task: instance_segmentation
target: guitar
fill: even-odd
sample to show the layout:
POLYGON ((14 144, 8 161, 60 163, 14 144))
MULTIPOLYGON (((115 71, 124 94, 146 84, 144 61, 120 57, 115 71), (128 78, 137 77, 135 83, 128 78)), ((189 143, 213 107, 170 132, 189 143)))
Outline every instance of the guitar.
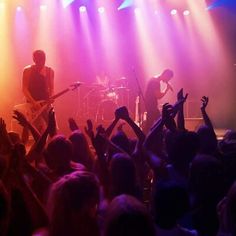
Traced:
POLYGON ((39 119, 43 112, 47 110, 53 101, 63 95, 69 91, 72 91, 78 88, 81 84, 80 82, 77 82, 72 84, 69 87, 56 94, 52 96, 47 100, 41 100, 36 102, 41 106, 39 110, 35 110, 32 104, 31 103, 27 103, 19 104, 14 106, 14 110, 16 110, 24 114, 30 123, 32 123, 32 124, 39 119))

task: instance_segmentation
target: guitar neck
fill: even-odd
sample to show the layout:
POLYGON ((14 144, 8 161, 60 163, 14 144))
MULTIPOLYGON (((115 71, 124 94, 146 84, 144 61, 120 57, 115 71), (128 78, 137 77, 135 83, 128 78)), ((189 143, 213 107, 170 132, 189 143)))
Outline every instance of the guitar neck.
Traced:
POLYGON ((50 99, 54 100, 55 99, 61 96, 71 90, 68 88, 50 97, 50 99))

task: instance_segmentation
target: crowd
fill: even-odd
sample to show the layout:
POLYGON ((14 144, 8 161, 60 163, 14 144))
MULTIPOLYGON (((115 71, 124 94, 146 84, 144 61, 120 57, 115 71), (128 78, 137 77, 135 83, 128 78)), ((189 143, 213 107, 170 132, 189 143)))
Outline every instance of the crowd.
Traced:
POLYGON ((227 131, 222 140, 218 141, 211 121, 207 113, 208 97, 202 97, 200 107, 204 123, 197 131, 189 131, 185 128, 184 117, 184 105, 188 95, 181 89, 177 95, 176 104, 163 104, 161 116, 153 125, 148 133, 144 134, 130 116, 127 107, 121 107, 114 111, 114 119, 108 127, 99 126, 94 128, 91 120, 87 120, 87 125, 83 130, 78 121, 72 118, 68 118, 68 128, 71 132, 68 137, 57 133, 54 109, 49 110, 47 128, 41 134, 20 111, 14 111, 14 117, 24 129, 29 131, 34 140, 31 144, 28 139, 14 132, 7 130, 4 118, 0 119, 0 235, 33 236, 164 236, 211 236, 236 235, 236 153, 236 132, 232 130, 227 131), (136 139, 131 139, 119 124, 120 120, 127 123, 135 133, 136 139))

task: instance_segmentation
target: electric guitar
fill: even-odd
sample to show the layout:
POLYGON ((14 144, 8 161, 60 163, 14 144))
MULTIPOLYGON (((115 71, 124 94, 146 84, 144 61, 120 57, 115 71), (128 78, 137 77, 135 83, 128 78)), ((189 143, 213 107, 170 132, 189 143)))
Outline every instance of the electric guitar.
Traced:
POLYGON ((55 100, 69 91, 72 91, 78 88, 81 84, 82 83, 78 82, 71 84, 69 87, 54 95, 47 100, 41 100, 36 102, 41 105, 40 109, 36 110, 34 108, 32 104, 31 103, 27 103, 19 104, 14 106, 14 110, 16 110, 24 114, 29 122, 33 124, 36 120, 38 120, 44 111, 46 111, 55 100))

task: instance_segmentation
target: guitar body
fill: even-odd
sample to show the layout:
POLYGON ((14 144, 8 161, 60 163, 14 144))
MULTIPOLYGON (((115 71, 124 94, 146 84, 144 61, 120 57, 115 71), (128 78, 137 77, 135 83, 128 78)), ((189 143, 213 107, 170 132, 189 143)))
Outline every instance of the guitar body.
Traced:
MULTIPOLYGON (((18 111, 24 114, 27 120, 35 126, 40 132, 43 131, 46 127, 47 111, 50 109, 51 105, 47 103, 44 102, 46 101, 38 101, 38 102, 41 106, 42 107, 38 110, 35 110, 31 103, 26 103, 15 105, 13 109, 18 111)), ((12 130, 15 131, 19 132, 21 129, 15 120, 13 120, 12 123, 12 130)))
MULTIPOLYGON (((41 107, 37 110, 33 107, 31 103, 27 103, 19 104, 14 106, 13 110, 16 110, 24 114, 27 120, 37 128, 39 132, 43 132, 45 129, 47 125, 47 120, 48 112, 51 108, 52 107, 51 102, 55 100, 57 98, 68 92, 68 91, 77 89, 81 84, 80 82, 76 82, 69 87, 54 95, 47 101, 41 100, 43 101, 37 101, 37 102, 41 107)), ((15 131, 20 133, 19 128, 22 130, 22 127, 18 127, 20 126, 14 118, 11 123, 11 127, 12 131, 15 131)))

